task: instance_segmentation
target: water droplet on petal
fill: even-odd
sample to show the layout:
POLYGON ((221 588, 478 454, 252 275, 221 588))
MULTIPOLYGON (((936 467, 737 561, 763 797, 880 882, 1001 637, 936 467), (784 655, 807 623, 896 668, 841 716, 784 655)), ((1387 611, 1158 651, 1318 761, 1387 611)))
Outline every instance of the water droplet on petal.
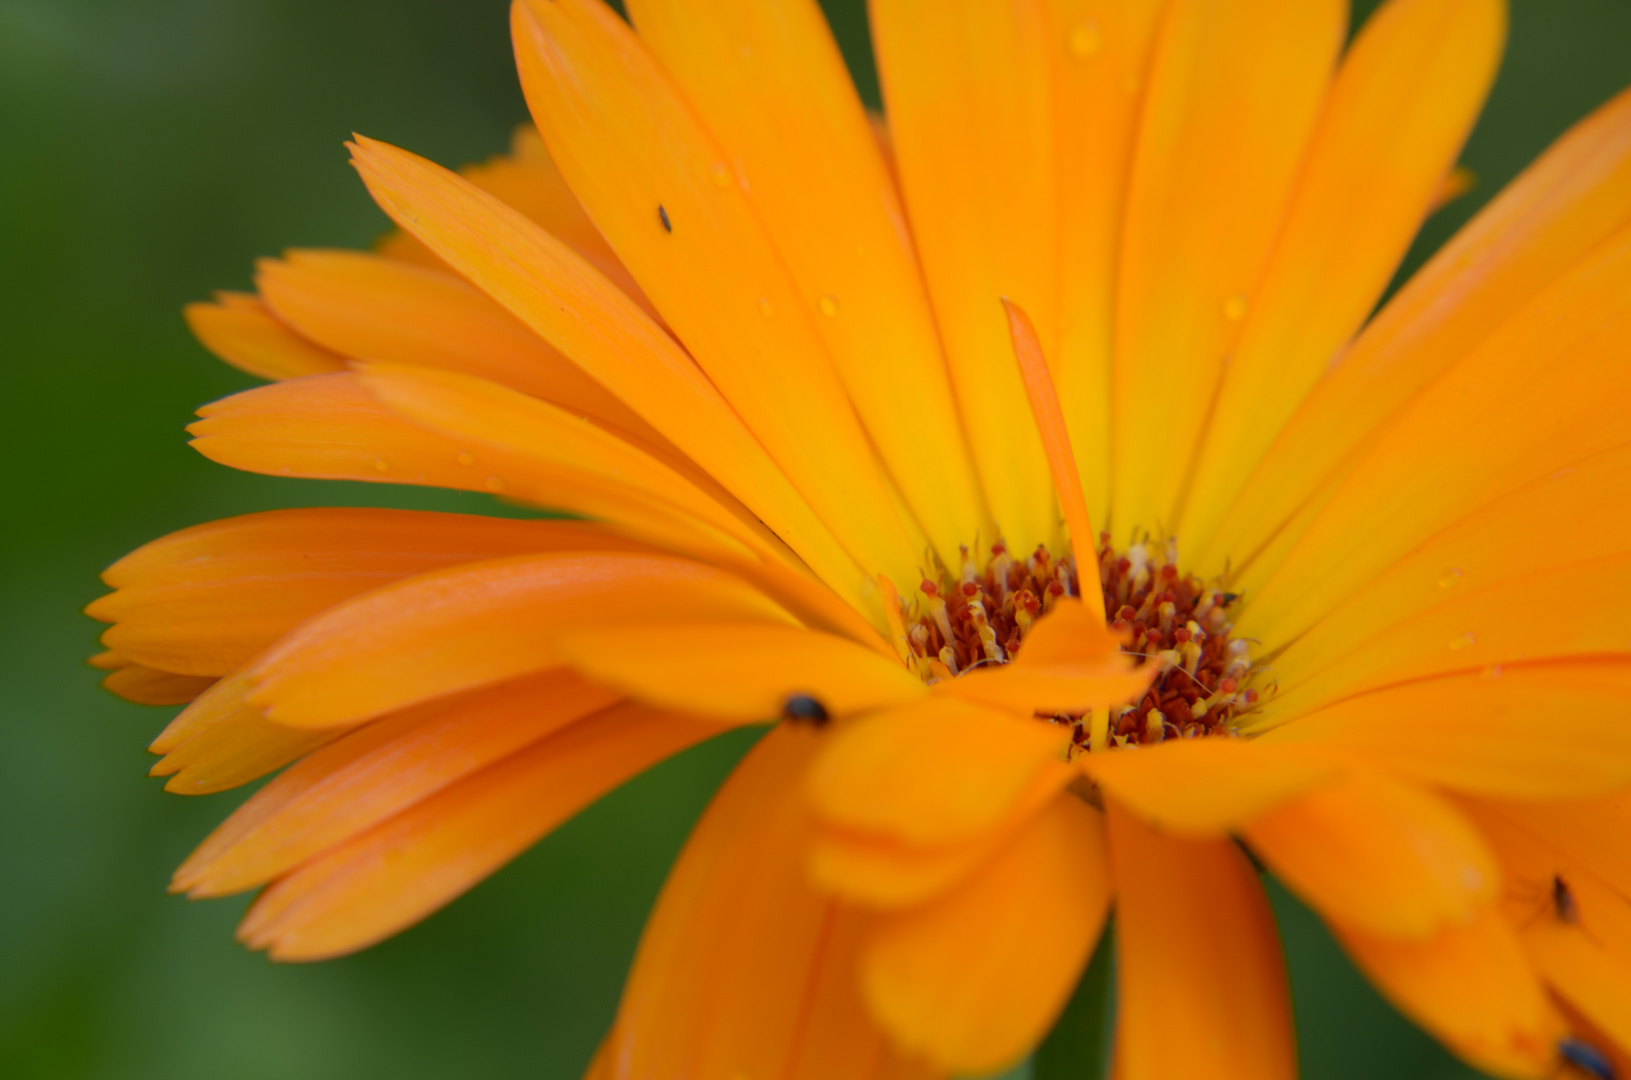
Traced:
POLYGON ((1068 47, 1073 54, 1080 57, 1090 57, 1102 51, 1103 41, 1102 33, 1097 23, 1091 20, 1086 20, 1073 26, 1068 33, 1068 47))
POLYGON ((1449 648, 1453 653, 1476 644, 1476 636, 1474 632, 1469 631, 1453 639, 1449 643, 1449 648))
POLYGON ((495 493, 502 492, 505 487, 504 481, 499 476, 490 476, 485 480, 485 485, 488 490, 495 493))
POLYGON ((456 454, 456 459, 459 464, 465 466, 469 466, 475 464, 475 458, 474 454, 467 450, 461 450, 456 454))
POLYGON ((715 162, 710 167, 710 173, 714 183, 721 188, 729 186, 731 179, 729 167, 723 162, 715 162))
POLYGON ((821 297, 818 304, 819 309, 824 316, 831 317, 836 317, 839 310, 839 305, 837 299, 833 295, 829 294, 821 297))
POLYGON ((383 473, 388 472, 390 467, 388 461, 383 458, 376 458, 374 462, 374 467, 378 472, 383 473))
POLYGON ((1236 294, 1229 297, 1224 303, 1223 314, 1230 321, 1238 321, 1244 318, 1247 310, 1247 301, 1245 295, 1236 294))
POLYGON ((1438 588, 1446 589, 1451 588, 1460 583, 1464 572, 1458 567, 1450 567, 1445 569, 1437 579, 1438 588))
POLYGON ((759 309, 762 315, 766 318, 772 317, 774 313, 774 309, 768 298, 760 298, 758 302, 759 309))

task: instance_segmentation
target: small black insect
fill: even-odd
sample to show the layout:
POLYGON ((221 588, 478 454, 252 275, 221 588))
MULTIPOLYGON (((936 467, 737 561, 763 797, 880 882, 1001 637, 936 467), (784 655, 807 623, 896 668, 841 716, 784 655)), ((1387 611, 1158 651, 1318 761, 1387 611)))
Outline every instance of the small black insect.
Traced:
POLYGON ((1555 913, 1560 921, 1572 925, 1577 925, 1581 922, 1579 907, 1571 889, 1561 875, 1554 874, 1551 887, 1551 897, 1555 913))
POLYGON ((783 715, 787 720, 811 724, 815 727, 822 727, 831 719, 826 708, 816 697, 800 694, 789 696, 784 704, 783 715))
POLYGON ((1239 598, 1239 593, 1225 592, 1220 595, 1221 606, 1227 607, 1239 598))
POLYGON ((1605 1054, 1592 1045, 1574 1037, 1570 1036, 1560 1040, 1558 1047, 1559 1055, 1570 1065, 1596 1080, 1617 1080, 1617 1074, 1611 1062, 1605 1054))
POLYGON ((672 233, 672 227, 667 213, 665 207, 659 204, 658 209, 658 216, 662 226, 667 233, 672 233))

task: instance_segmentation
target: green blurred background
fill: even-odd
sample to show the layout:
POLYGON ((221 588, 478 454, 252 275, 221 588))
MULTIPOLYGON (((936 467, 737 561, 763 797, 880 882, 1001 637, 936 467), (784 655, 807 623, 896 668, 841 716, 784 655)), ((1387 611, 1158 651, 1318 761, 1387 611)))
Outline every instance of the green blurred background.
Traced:
MULTIPOLYGON (((507 46, 507 0, 0 0, 0 444, 6 518, 0 533, 0 675, 5 737, 0 762, 0 1076, 24 1078, 258 1078, 577 1077, 609 1019, 643 917, 688 826, 746 741, 714 743, 657 770, 585 813, 473 893, 399 938, 358 956, 315 966, 274 966, 231 940, 243 901, 187 902, 164 894, 168 873, 241 796, 189 799, 162 794, 142 748, 174 711, 127 705, 102 692, 82 658, 95 650, 96 626, 77 612, 99 592, 95 571, 148 538, 215 517, 273 507, 324 503, 482 508, 474 497, 269 479, 216 468, 186 448, 181 430, 194 406, 250 384, 190 340, 178 309, 216 288, 247 288, 252 259, 291 246, 364 246, 386 226, 346 164, 340 142, 355 129, 454 165, 498 152, 524 114, 507 46)), ((1433 221, 1419 247, 1428 250, 1568 125, 1631 81, 1631 0, 1515 0, 1510 53, 1487 112, 1463 159, 1480 180, 1474 194, 1433 221)), ((1377 999, 1307 913, 1279 892, 1307 1078, 1470 1076, 1377 999)), ((828 5, 861 87, 877 101, 860 0, 828 5)))

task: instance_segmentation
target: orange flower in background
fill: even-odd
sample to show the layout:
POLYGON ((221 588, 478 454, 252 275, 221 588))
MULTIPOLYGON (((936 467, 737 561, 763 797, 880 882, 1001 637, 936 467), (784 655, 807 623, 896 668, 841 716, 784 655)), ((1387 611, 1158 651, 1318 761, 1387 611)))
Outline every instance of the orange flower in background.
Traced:
POLYGON ((1631 1054, 1631 510, 1631 95, 1622 95, 1566 135, 1372 316, 1422 220, 1442 197, 1497 65, 1506 23, 1498 0, 1388 0, 1351 42, 1339 0, 1063 0, 871 5, 888 124, 874 129, 811 0, 629 0, 632 29, 596 0, 518 0, 512 30, 534 123, 507 156, 458 174, 359 136, 353 164, 400 231, 373 253, 302 251, 260 264, 257 291, 190 308, 193 329, 222 358, 274 382, 203 408, 193 444, 213 460, 255 472, 454 487, 578 514, 571 522, 361 509, 287 510, 215 522, 154 541, 106 571, 106 683, 132 700, 189 704, 153 745, 169 791, 206 794, 283 770, 232 814, 176 873, 175 889, 203 897, 261 888, 239 935, 279 960, 312 960, 360 949, 424 918, 631 774, 727 728, 776 720, 705 813, 653 913, 594 1077, 926 1077, 995 1071, 1030 1053, 1066 1006, 1114 905, 1118 980, 1116 1067, 1125 1080, 1295 1074, 1288 996, 1273 919, 1249 852, 1324 918, 1381 992, 1470 1063, 1501 1076, 1612 1075, 1631 1054))

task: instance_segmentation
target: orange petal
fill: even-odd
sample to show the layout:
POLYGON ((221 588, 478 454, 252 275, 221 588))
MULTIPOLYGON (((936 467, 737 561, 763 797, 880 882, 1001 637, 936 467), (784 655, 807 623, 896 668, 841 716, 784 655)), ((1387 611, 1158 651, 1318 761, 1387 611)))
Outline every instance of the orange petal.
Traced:
POLYGON ((806 731, 782 727, 772 730, 741 763, 705 813, 671 873, 646 928, 605 1055, 608 1077, 629 1080, 657 1077, 785 1077, 791 1080, 825 1080, 829 1077, 883 1078, 903 1075, 863 1007, 856 986, 855 958, 864 924, 859 914, 817 894, 809 885, 803 860, 810 826, 799 780, 821 741, 806 731))
POLYGON ((619 622, 662 622, 713 617, 791 624, 790 616, 738 578, 698 563, 665 556, 625 554, 548 554, 488 561, 421 575, 380 589, 330 609, 284 639, 249 671, 256 686, 250 700, 272 720, 302 728, 353 724, 423 700, 545 669, 562 662, 555 641, 570 629, 619 622))
POLYGON ((170 670, 202 676, 221 676, 242 667, 301 622, 334 604, 384 584, 428 570, 508 555, 554 550, 639 550, 638 546, 588 522, 538 522, 396 510, 327 508, 276 511, 242 516, 184 530, 145 545, 107 569, 103 578, 119 588, 86 608, 90 616, 117 624, 103 635, 132 658, 170 670))
POLYGON ((1492 666, 1590 656, 1604 657, 1631 652, 1631 637, 1622 614, 1631 604, 1631 553, 1559 567, 1547 567, 1532 575, 1480 589, 1462 590, 1439 606, 1389 628, 1387 632, 1295 686, 1282 689, 1275 703, 1276 713, 1287 716, 1378 687, 1461 671, 1485 670, 1492 666), (1591 596, 1591 603, 1560 610, 1559 597, 1591 596))
POLYGON ((1454 808, 1422 788, 1393 780, 1379 772, 1359 771, 1306 794, 1249 822, 1243 833, 1252 850, 1303 900, 1327 917, 1350 928, 1377 936, 1425 940, 1445 926, 1467 924, 1500 896, 1501 875, 1495 859, 1475 829, 1454 808))
POLYGON ((1108 524, 1112 433, 1111 397, 1113 322, 1117 267, 1125 201, 1143 88, 1148 82, 1152 45, 1166 4, 1161 0, 1052 0, 1043 5, 1055 83, 1054 166, 1057 179, 1061 301, 1058 347, 1051 364, 1091 520, 1108 524))
POLYGON ((606 710, 443 790, 384 822, 306 862, 265 889, 243 918, 238 937, 252 948, 267 950, 273 960, 310 961, 354 952, 410 926, 471 888, 590 802, 661 759, 718 732, 713 725, 632 705, 606 710))
POLYGON ((1631 793, 1622 791, 1598 799, 1517 803, 1481 801, 1479 807, 1518 828, 1556 853, 1600 878, 1627 900, 1631 902, 1631 793))
POLYGON ((652 704, 739 722, 771 721, 781 716, 791 696, 813 697, 833 718, 914 701, 926 692, 920 680, 894 659, 832 634, 795 627, 768 626, 761 622, 683 622, 651 625, 628 624, 573 631, 562 635, 557 646, 566 660, 590 678, 652 704))
MULTIPOLYGON (((1573 564, 1631 550, 1631 500, 1601 498, 1604 491, 1631 490, 1631 448, 1630 444, 1593 456, 1510 493, 1413 548, 1385 572, 1323 617, 1319 623, 1273 658, 1274 675, 1282 692, 1289 691, 1356 649, 1390 634, 1392 628, 1476 591, 1507 584, 1550 568, 1560 557, 1573 564), (1535 521, 1570 539, 1563 554, 1538 558, 1533 533, 1535 521)), ((1533 627, 1535 646, 1581 613, 1573 612, 1563 620, 1551 614, 1511 619, 1512 628, 1533 627)), ((1430 643, 1429 653, 1446 653, 1445 643, 1460 637, 1465 626, 1430 643)))
POLYGON ((1058 603, 1052 612, 1037 622, 1013 663, 974 669, 957 678, 936 684, 938 693, 1021 713, 1078 713, 1090 708, 1134 700, 1149 684, 1155 673, 1154 667, 1134 668, 1132 659, 1120 651, 1120 640, 1081 601, 1071 600, 1058 603))
POLYGON ((1028 815, 1011 814, 1012 828, 999 828, 968 843, 951 847, 920 847, 894 837, 855 832, 828 826, 818 830, 812 842, 810 865, 811 879, 822 890, 867 907, 894 908, 915 906, 946 890, 975 870, 1031 820, 1028 815))
POLYGON ((920 846, 954 846, 980 837, 1026 807, 1034 807, 1068 783, 1072 772, 1060 762, 1067 736, 1063 728, 986 709, 950 698, 938 696, 857 721, 837 731, 810 772, 808 789, 819 817, 838 827, 878 834, 920 846))
POLYGON ((1251 1077, 1263 1080, 1289 1080, 1296 1074, 1288 990, 1272 913, 1249 862, 1231 840, 1182 840, 1149 828, 1112 802, 1108 808, 1109 840, 1117 894, 1118 993, 1117 1074, 1122 1080, 1167 1080, 1178 1077, 1251 1077), (1181 1032, 1174 1033, 1174 1018, 1181 1018, 1181 1032))
POLYGON ((632 501, 664 505, 735 539, 749 549, 781 557, 784 550, 763 526, 710 478, 655 447, 650 447, 547 403, 492 382, 453 372, 380 364, 366 364, 357 376, 366 388, 396 414, 435 433, 466 444, 490 448, 549 474, 581 472, 590 483, 626 489, 632 501))
POLYGON ((896 580, 909 580, 920 558, 910 533, 897 516, 890 489, 812 319, 809 308, 740 188, 716 182, 717 168, 726 166, 724 155, 625 23, 597 0, 523 1, 512 8, 512 29, 523 90, 550 153, 595 222, 691 354, 828 526, 868 573, 887 572, 896 580))
POLYGON ((177 794, 200 795, 227 790, 273 772, 339 736, 340 730, 293 729, 267 720, 245 701, 249 688, 248 681, 239 674, 220 680, 178 715, 149 747, 152 752, 166 755, 150 769, 149 775, 169 777, 164 790, 177 794))
POLYGON ((895 186, 837 47, 814 0, 797 0, 770 8, 751 0, 717 0, 699 17, 694 5, 677 0, 638 0, 627 8, 640 37, 675 80, 725 154, 715 182, 740 186, 758 212, 799 293, 880 455, 941 557, 955 566, 959 546, 981 532, 985 517, 932 316, 895 186))
POLYGON ((1340 0, 1174 0, 1159 31, 1136 141, 1122 235, 1115 324, 1113 498, 1110 522, 1121 539, 1173 527, 1194 453, 1228 353, 1240 333, 1243 317, 1259 302, 1258 285, 1288 210, 1345 33, 1348 6, 1340 0))
POLYGON ((1473 1065, 1500 1076, 1535 1078, 1552 1074, 1557 1041, 1565 1032, 1509 927, 1489 908, 1468 925, 1447 927, 1427 942, 1369 936, 1337 925, 1337 936, 1355 962, 1397 1008, 1473 1065))
POLYGON ((177 705, 189 703, 215 683, 215 677, 182 674, 148 667, 138 664, 131 664, 111 671, 100 683, 104 688, 124 699, 138 704, 153 705, 177 705))
POLYGON ((1178 531, 1190 543, 1204 542, 1291 414, 1373 309, 1435 199, 1489 91, 1505 40, 1506 14, 1502 0, 1390 0, 1369 19, 1344 58, 1321 115, 1286 222, 1251 304, 1222 381, 1178 531))
MULTIPOLYGON (((1468 818, 1475 823, 1500 860, 1508 883, 1501 904, 1508 921, 1521 932, 1544 923, 1560 923, 1578 928, 1594 945, 1624 965, 1631 965, 1631 902, 1597 871, 1606 862, 1600 854, 1590 851, 1580 860, 1532 825, 1538 811, 1544 813, 1550 804, 1520 804, 1464 799, 1459 801, 1468 818), (1558 888, 1567 894, 1560 908, 1558 888)), ((1623 845, 1623 839, 1615 837, 1610 846, 1623 845)))
POLYGON ((353 149, 354 162, 373 195, 385 211, 624 402, 748 506, 811 565, 832 588, 855 601, 863 575, 732 408, 672 338, 569 249, 517 213, 454 174, 396 148, 359 137, 353 149))
POLYGON ((1012 1063, 1037 1045, 1069 998, 1103 925, 1112 890, 1101 814, 1072 796, 1060 797, 1021 830, 994 857, 958 887, 924 907, 879 915, 868 933, 861 961, 862 986, 871 1009, 900 1046, 956 1073, 985 1073, 1012 1063))
POLYGON ((611 283, 649 312, 653 309, 636 282, 591 221, 555 165, 535 128, 528 122, 519 126, 513 135, 511 153, 493 157, 486 162, 461 168, 460 173, 469 181, 521 213, 578 254, 611 283))
MULTIPOLYGON (((310 377, 247 391, 199 409, 202 419, 191 426, 194 447, 210 459, 239 469, 270 474, 413 484, 502 493, 532 503, 614 521, 653 543, 707 556, 746 553, 741 546, 670 507, 657 505, 642 492, 604 481, 605 462, 594 459, 568 463, 544 461, 449 437, 408 421, 376 398, 354 373, 310 377)), ((551 416, 563 426, 573 418, 557 409, 551 416)), ((612 437, 603 433, 584 437, 597 445, 612 437)))
POLYGON ((1058 541, 1057 515, 1046 460, 1013 361, 1012 346, 999 298, 1009 296, 1035 317, 1046 355, 1056 356, 1058 309, 1058 251, 1050 80, 1045 49, 1046 27, 1038 4, 990 4, 981 0, 886 0, 870 4, 871 25, 888 122, 910 222, 974 462, 999 537, 1018 552, 1058 541))
POLYGON ((1237 633, 1260 639, 1271 649, 1286 643, 1424 539, 1509 492, 1596 453, 1631 441, 1631 419, 1616 405, 1631 393, 1631 366, 1623 364, 1624 342, 1631 333, 1631 311, 1623 302, 1631 283, 1631 229, 1604 245, 1513 318, 1400 412, 1253 598, 1237 623, 1237 633))
POLYGON ((1331 758, 1296 747, 1280 747, 1228 737, 1173 741, 1129 750, 1078 756, 1073 763, 1094 780, 1120 805, 1159 829, 1211 838, 1238 829, 1246 822, 1337 778, 1339 768, 1331 758))
POLYGON ((1330 747, 1415 779, 1472 794, 1528 799, 1582 798, 1631 785, 1631 665, 1581 661, 1510 667, 1408 683, 1349 698, 1284 724, 1261 738, 1267 743, 1303 743, 1330 747), (1535 726, 1548 718, 1558 718, 1558 733, 1537 739, 1535 726))
POLYGON ((1631 93, 1626 91, 1561 138, 1433 257, 1369 324, 1345 356, 1299 408, 1205 547, 1192 549, 1193 566, 1205 576, 1231 565, 1237 570, 1283 530, 1275 556, 1263 555, 1254 574, 1265 575, 1283 555, 1283 548, 1307 523, 1290 528, 1285 524, 1322 484, 1352 467, 1352 457, 1381 430, 1378 425, 1472 349, 1501 324, 1631 218, 1631 93))
POLYGON ((610 422, 646 439, 660 438, 624 404, 490 298, 456 277, 366 254, 346 251, 291 251, 281 260, 262 260, 257 267, 256 286, 277 315, 307 337, 347 357, 464 372, 499 382, 582 414, 610 422))
POLYGON ((184 314, 191 330, 205 347, 222 359, 248 373, 266 379, 277 380, 344 369, 345 358, 303 337, 277 318, 259 298, 245 294, 220 292, 214 302, 195 302, 184 307, 184 314))
POLYGON ((402 811, 442 789, 589 714, 615 704, 617 696, 561 670, 465 695, 419 705, 368 725, 312 753, 258 791, 213 832, 174 874, 171 889, 197 897, 227 895, 257 886, 402 811))

